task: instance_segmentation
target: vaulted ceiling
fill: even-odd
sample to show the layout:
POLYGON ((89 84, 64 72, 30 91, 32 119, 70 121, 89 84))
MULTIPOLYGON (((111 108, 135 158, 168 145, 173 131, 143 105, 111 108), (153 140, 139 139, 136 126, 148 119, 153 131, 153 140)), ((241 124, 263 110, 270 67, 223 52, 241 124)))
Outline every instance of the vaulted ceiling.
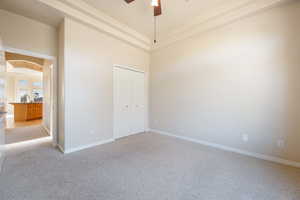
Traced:
MULTIPOLYGON (((162 0, 163 14, 158 17, 158 29, 160 35, 165 36, 169 33, 183 26, 188 24, 195 23, 196 18, 201 17, 206 17, 206 15, 213 14, 216 10, 220 10, 221 7, 230 9, 237 6, 240 6, 242 3, 249 2, 249 0, 162 0)), ((146 35, 151 39, 153 35, 153 9, 150 4, 151 0, 136 0, 128 5, 124 0, 83 0, 87 3, 113 17, 121 22, 126 24, 139 32, 146 35)))
MULTIPOLYGON (((158 29, 160 37, 161 38, 167 37, 170 33, 175 32, 179 29, 186 26, 197 24, 208 17, 217 15, 228 10, 236 8, 254 0, 162 0, 163 14, 157 18, 158 20, 158 29)), ((150 4, 152 0, 136 0, 128 5, 124 0, 82 0, 91 6, 125 24, 150 38, 153 38, 153 9, 150 4)), ((61 20, 63 16, 62 14, 47 6, 37 0, 0 0, 0 9, 8 10, 27 17, 32 18, 51 25, 57 26, 61 20)), ((72 0, 76 2, 81 0, 72 0)))
POLYGON ((228 23, 261 10, 289 0, 161 0, 162 4, 163 14, 157 17, 158 25, 158 41, 155 45, 150 42, 154 34, 154 24, 153 9, 150 4, 152 0, 136 0, 128 5, 124 0, 0 0, 0 9, 4 9, 54 26, 58 25, 64 16, 68 16, 98 28, 103 31, 121 39, 147 50, 153 50, 170 44, 176 41, 184 39, 200 33, 228 23))

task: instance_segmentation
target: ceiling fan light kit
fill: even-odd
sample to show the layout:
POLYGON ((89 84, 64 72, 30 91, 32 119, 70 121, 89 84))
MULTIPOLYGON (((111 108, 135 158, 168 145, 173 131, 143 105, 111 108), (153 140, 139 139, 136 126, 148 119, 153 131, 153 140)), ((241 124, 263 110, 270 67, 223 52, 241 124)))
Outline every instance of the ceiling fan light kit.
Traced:
MULTIPOLYGON (((161 0, 151 0, 151 6, 153 6, 154 10, 154 43, 158 42, 157 41, 156 37, 157 33, 156 29, 157 31, 157 28, 156 17, 161 15, 162 13, 162 11, 161 0)), ((136 0, 124 0, 125 2, 129 4, 130 3, 136 0)))
POLYGON ((159 6, 159 4, 158 0, 152 0, 151 2, 151 6, 155 7, 159 6))

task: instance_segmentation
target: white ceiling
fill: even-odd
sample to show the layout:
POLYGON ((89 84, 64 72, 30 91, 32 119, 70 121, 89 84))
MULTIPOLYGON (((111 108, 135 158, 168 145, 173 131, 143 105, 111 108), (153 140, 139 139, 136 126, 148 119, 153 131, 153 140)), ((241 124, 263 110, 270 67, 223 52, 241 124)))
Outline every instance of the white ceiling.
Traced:
POLYGON ((0 0, 0 9, 6 10, 26 17, 54 26, 58 26, 61 21, 63 18, 63 14, 62 14, 54 9, 45 5, 41 3, 36 0, 0 0))
MULTIPOLYGON (((151 0, 136 0, 128 5, 124 0, 0 0, 0 9, 4 9, 42 22, 50 25, 57 26, 62 20, 64 15, 69 15, 76 18, 76 11, 81 11, 88 16, 92 16, 97 18, 101 21, 115 27, 117 23, 106 15, 110 16, 120 22, 149 38, 153 38, 154 26, 153 8, 150 4, 151 0), (69 5, 69 9, 65 8, 69 5)), ((163 14, 157 18, 158 22, 158 39, 161 46, 164 42, 168 44, 181 39, 186 38, 193 34, 224 24, 235 19, 264 8, 269 7, 279 2, 289 1, 287 0, 161 0, 162 4, 163 14)), ((136 38, 142 48, 149 44, 140 44, 140 41, 144 42, 146 39, 139 35, 131 31, 120 24, 116 27, 136 38)), ((134 45, 138 44, 135 40, 134 45)))
MULTIPOLYGON (((160 35, 165 36, 169 33, 193 21, 200 16, 206 15, 210 12, 214 12, 215 8, 224 7, 228 5, 233 5, 240 2, 245 2, 245 0, 161 0, 162 4, 163 14, 158 17, 158 29, 160 35)), ((87 3, 91 5, 101 11, 109 15, 117 20, 126 24, 130 27, 141 33, 146 35, 151 38, 153 37, 153 9, 150 5, 151 0, 136 0, 128 5, 124 0, 83 0, 87 3)))

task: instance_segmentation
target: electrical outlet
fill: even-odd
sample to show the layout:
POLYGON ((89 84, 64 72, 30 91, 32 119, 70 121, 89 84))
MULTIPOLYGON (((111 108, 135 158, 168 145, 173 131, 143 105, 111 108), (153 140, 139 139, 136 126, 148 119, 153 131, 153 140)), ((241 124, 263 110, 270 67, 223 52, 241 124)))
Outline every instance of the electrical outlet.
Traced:
POLYGON ((278 141, 277 139, 277 146, 280 148, 284 148, 285 146, 285 141, 283 139, 279 139, 278 141))
POLYGON ((249 141, 249 137, 248 134, 242 134, 242 139, 244 142, 248 142, 249 141))
POLYGON ((90 130, 90 134, 93 135, 95 134, 95 131, 94 130, 90 130))

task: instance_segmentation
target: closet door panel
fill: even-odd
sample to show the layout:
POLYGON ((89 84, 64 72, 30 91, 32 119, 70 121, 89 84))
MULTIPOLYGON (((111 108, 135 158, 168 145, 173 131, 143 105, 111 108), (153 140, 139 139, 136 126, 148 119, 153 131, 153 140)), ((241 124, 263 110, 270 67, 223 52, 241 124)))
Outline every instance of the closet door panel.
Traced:
POLYGON ((115 68, 114 71, 114 135, 116 138, 120 138, 126 136, 128 136, 131 132, 131 126, 132 122, 131 115, 132 93, 132 89, 131 76, 130 71, 119 68, 115 68))
POLYGON ((132 134, 143 132, 145 131, 145 78, 144 73, 134 72, 133 71, 131 75, 132 79, 132 134))

